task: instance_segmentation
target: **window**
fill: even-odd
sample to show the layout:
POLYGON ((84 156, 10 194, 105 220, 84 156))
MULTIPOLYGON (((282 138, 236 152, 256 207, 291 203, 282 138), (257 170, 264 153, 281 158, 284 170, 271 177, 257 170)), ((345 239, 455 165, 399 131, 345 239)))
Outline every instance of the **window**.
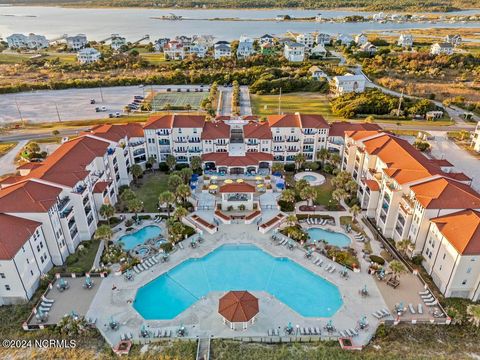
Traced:
POLYGON ((8 291, 10 291, 11 290, 10 285, 5 285, 5 289, 8 291))
POLYGON ((444 253, 443 255, 443 259, 444 261, 446 257, 446 253, 444 253))
POLYGON ((466 285, 467 284, 467 280, 463 280, 462 283, 462 285, 466 285))
POLYGON ((5 279, 5 274, 4 273, 0 273, 0 278, 5 279))
POLYGON ((34 274, 32 270, 30 270, 31 276, 35 275, 34 274))

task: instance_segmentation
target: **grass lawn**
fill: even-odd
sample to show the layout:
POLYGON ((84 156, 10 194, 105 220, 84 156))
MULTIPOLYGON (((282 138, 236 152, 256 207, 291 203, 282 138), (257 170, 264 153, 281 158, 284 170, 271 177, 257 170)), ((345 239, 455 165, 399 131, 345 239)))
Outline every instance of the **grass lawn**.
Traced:
MULTIPOLYGON (((143 59, 147 61, 151 64, 154 65, 158 65, 163 63, 167 61, 165 58, 163 53, 140 53, 140 55, 143 59)), ((174 63, 177 61, 171 61, 170 62, 174 63)))
POLYGON ((160 172, 153 173, 146 173, 143 178, 139 180, 138 187, 134 185, 132 189, 136 194, 139 199, 144 202, 144 208, 145 212, 158 212, 158 198, 159 194, 167 190, 168 190, 167 185, 168 175, 160 172))
POLYGON ((328 206, 330 202, 331 200, 332 202, 332 193, 334 189, 332 184, 331 183, 332 176, 331 175, 323 174, 326 178, 326 182, 322 185, 318 186, 314 186, 317 191, 317 197, 315 201, 315 203, 319 205, 328 206))
POLYGON ((4 143, 0 143, 0 157, 4 155, 10 151, 13 148, 17 145, 17 142, 2 142, 4 143))
POLYGON ((100 242, 100 240, 92 240, 83 242, 78 246, 83 245, 85 250, 81 251, 77 250, 74 254, 72 254, 67 258, 65 264, 67 269, 58 268, 58 271, 75 272, 87 272, 91 270, 100 242))
POLYGON ((29 59, 32 55, 33 54, 12 54, 0 53, 0 64, 16 64, 21 63, 29 59))
MULTIPOLYGON (((281 112, 286 113, 290 113, 299 112, 307 114, 322 114, 327 121, 334 121, 345 120, 342 118, 332 114, 328 97, 325 95, 312 92, 299 92, 295 93, 283 94, 281 98, 281 112)), ((259 95, 251 94, 251 101, 253 113, 262 116, 278 114, 278 109, 279 95, 259 95)))

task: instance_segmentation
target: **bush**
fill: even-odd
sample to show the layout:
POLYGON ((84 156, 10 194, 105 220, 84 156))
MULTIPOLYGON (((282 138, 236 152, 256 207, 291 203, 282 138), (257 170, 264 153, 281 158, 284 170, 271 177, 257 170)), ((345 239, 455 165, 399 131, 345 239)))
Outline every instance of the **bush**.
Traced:
POLYGON ((323 168, 323 171, 328 174, 333 174, 333 172, 335 168, 333 165, 327 163, 323 168))
POLYGON ((141 220, 147 220, 151 219, 151 215, 140 215, 138 218, 141 220))
POLYGON ((186 163, 179 163, 181 164, 176 164, 175 166, 175 170, 179 171, 180 170, 184 168, 186 168, 190 167, 190 165, 186 163))
POLYGON ((195 234, 196 232, 194 228, 186 225, 184 225, 184 229, 183 234, 185 238, 185 234, 188 238, 189 237, 195 234))
POLYGON ((127 189, 129 189, 129 186, 127 185, 121 185, 119 188, 118 193, 119 191, 119 196, 127 189))
POLYGON ((421 265, 424 259, 422 255, 421 254, 417 254, 419 255, 416 255, 411 259, 414 264, 419 266, 420 265, 421 265))
POLYGON ((294 211, 294 204, 289 202, 286 202, 282 200, 279 200, 278 203, 280 207, 280 210, 285 212, 289 212, 294 211))
POLYGON ((162 244, 161 243, 160 248, 164 250, 164 252, 168 253, 172 251, 173 249, 173 244, 169 242, 167 242, 162 244))
POLYGON ((370 255, 370 259, 371 261, 380 265, 384 265, 385 264, 385 260, 381 257, 376 255, 370 255))
POLYGON ((134 220, 130 218, 131 219, 127 219, 125 222, 125 226, 128 228, 129 228, 134 224, 134 220))
POLYGON ((159 163, 158 167, 159 171, 166 172, 170 171, 168 166, 165 162, 160 162, 162 163, 159 163))
POLYGON ((295 170, 295 164, 293 163, 287 163, 286 165, 285 163, 284 170, 287 172, 294 172, 295 170))

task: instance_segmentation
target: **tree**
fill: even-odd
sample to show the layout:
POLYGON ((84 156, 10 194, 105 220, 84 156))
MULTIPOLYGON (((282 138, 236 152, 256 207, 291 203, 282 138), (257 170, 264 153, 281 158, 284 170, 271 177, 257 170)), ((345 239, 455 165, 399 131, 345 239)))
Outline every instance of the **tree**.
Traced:
POLYGON ((99 210, 100 215, 105 218, 107 219, 108 225, 110 225, 110 219, 115 213, 115 209, 112 205, 108 204, 102 204, 99 210))
POLYGON ((291 214, 287 216, 286 221, 289 227, 290 226, 294 226, 296 225, 298 220, 296 215, 295 214, 291 214))
POLYGON ((152 169, 152 173, 153 172, 153 168, 154 166, 157 162, 156 158, 154 156, 150 156, 147 161, 146 164, 146 168, 152 169))
POLYGON ((183 180, 182 179, 179 175, 173 174, 168 176, 167 185, 170 191, 175 192, 179 185, 183 184, 183 180))
POLYGON ((175 243, 183 239, 183 235, 185 230, 185 226, 180 222, 176 221, 172 218, 167 222, 167 226, 170 239, 172 243, 175 243))
POLYGON ((329 158, 330 154, 328 150, 325 148, 321 148, 319 152, 318 150, 317 157, 317 158, 321 160, 322 165, 322 169, 325 164, 325 161, 329 158))
POLYGON ((143 209, 143 203, 140 199, 136 198, 132 199, 127 202, 127 208, 129 212, 131 212, 135 213, 135 218, 137 218, 137 214, 143 209))
POLYGON ((295 184, 295 192, 298 194, 300 194, 301 190, 309 185, 308 181, 304 179, 299 179, 295 184))
POLYGON ((26 147, 27 152, 30 154, 39 153, 40 151, 41 150, 39 145, 35 142, 30 142, 26 147))
POLYGON ((138 178, 143 175, 143 170, 141 166, 137 164, 133 164, 130 169, 131 173, 134 178, 135 185, 136 183, 137 185, 138 178))
POLYGON ((284 164, 279 162, 276 162, 272 164, 272 171, 273 173, 278 172, 282 173, 284 170, 284 164))
POLYGON ((356 204, 350 208, 350 212, 351 212, 353 217, 353 221, 356 222, 356 218, 361 212, 361 208, 356 204))
POLYGON ((136 198, 136 194, 129 188, 126 188, 120 195, 120 199, 125 203, 131 200, 136 198))
POLYGON ((335 167, 338 167, 342 159, 341 158, 339 154, 335 153, 331 154, 330 153, 329 160, 335 167))
POLYGON ((400 251, 404 253, 406 253, 407 250, 411 244, 411 241, 408 239, 404 239, 396 243, 396 248, 400 251))
POLYGON ((159 194, 159 203, 162 204, 166 204, 168 217, 170 217, 170 209, 171 205, 175 202, 175 194, 170 191, 165 191, 159 194))
POLYGON ((305 187, 300 191, 300 197, 303 198, 301 199, 306 201, 311 205, 313 205, 314 198, 315 200, 317 196, 317 190, 313 187, 309 185, 305 187))
POLYGON ((174 155, 168 154, 166 157, 166 158, 165 162, 168 167, 170 171, 174 171, 172 170, 174 169, 176 164, 176 159, 174 155))
POLYGON ((195 156, 190 158, 190 164, 193 171, 201 169, 202 162, 200 157, 199 156, 195 156))
POLYGON ((182 206, 178 206, 175 210, 173 216, 173 218, 177 220, 178 221, 180 221, 181 218, 186 216, 188 215, 188 211, 183 207, 182 206))
POLYGON ((339 202, 345 198, 348 195, 346 191, 345 190, 340 188, 341 189, 337 189, 332 192, 332 198, 338 202, 339 202))
POLYGON ((172 110, 172 105, 169 103, 167 103, 165 104, 163 109, 168 112, 171 110, 172 110))
POLYGON ((108 249, 108 244, 111 239, 113 235, 113 231, 109 225, 102 225, 97 228, 94 237, 97 240, 103 240, 105 243, 105 249, 108 249))
POLYGON ((281 200, 286 202, 289 203, 294 203, 295 201, 295 193, 294 191, 290 189, 285 189, 287 190, 282 191, 280 198, 281 200))
POLYGON ((295 155, 295 162, 296 170, 298 171, 302 166, 305 163, 306 159, 305 155, 303 153, 299 153, 295 155))
POLYGON ((184 183, 187 184, 188 184, 193 174, 193 170, 191 168, 187 167, 186 168, 182 168, 180 171, 180 175, 182 178, 184 183))
POLYGON ((191 190, 188 184, 182 184, 177 187, 176 192, 175 192, 178 199, 182 201, 180 202, 183 203, 185 202, 187 197, 191 195, 191 190))
POLYGON ((406 268, 404 264, 401 262, 397 260, 394 260, 389 263, 389 267, 392 272, 394 281, 395 280, 399 280, 399 278, 401 274, 406 272, 406 268))
POLYGON ((192 106, 190 104, 186 104, 185 107, 185 109, 188 113, 192 108, 192 106))

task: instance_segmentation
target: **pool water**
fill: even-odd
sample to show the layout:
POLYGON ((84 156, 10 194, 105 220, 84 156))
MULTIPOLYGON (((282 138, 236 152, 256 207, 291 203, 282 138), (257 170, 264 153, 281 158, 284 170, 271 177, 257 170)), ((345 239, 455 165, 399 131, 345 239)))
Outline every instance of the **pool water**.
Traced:
POLYGON ((339 291, 336 286, 304 268, 295 262, 285 258, 275 258, 253 245, 224 245, 202 258, 187 260, 139 289, 137 293, 133 306, 145 319, 151 320, 156 319, 165 320, 174 318, 211 291, 223 292, 233 290, 266 291, 304 317, 330 317, 342 306, 342 299, 339 291))
POLYGON ((151 225, 143 228, 133 233, 120 237, 118 241, 122 242, 124 250, 129 250, 133 249, 136 245, 142 244, 146 241, 153 238, 160 236, 162 230, 157 226, 151 225))
POLYGON ((351 243, 351 239, 344 234, 336 232, 332 232, 319 228, 311 228, 306 231, 310 237, 310 242, 324 240, 329 244, 340 247, 348 247, 351 243))
POLYGON ((303 179, 308 181, 311 182, 315 181, 318 179, 314 176, 310 175, 306 175, 302 177, 303 179))

